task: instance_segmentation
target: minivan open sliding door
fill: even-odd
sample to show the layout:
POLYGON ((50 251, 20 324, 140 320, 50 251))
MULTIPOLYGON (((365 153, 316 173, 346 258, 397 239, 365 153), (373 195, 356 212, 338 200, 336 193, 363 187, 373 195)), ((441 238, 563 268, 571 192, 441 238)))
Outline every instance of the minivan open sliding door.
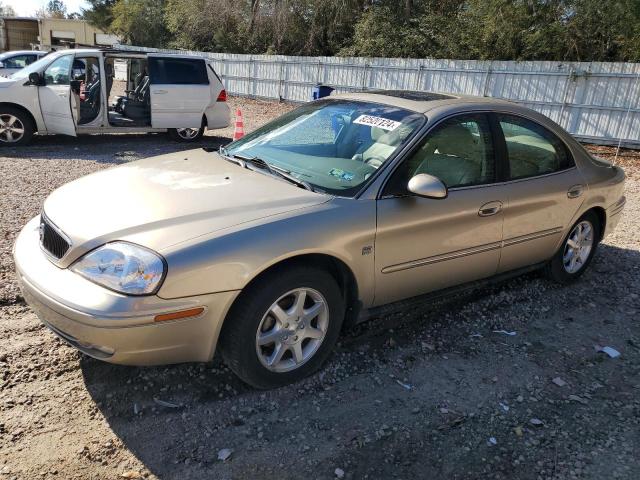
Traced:
POLYGON ((167 56, 156 54, 149 54, 149 72, 151 87, 151 112, 152 128, 201 128, 203 119, 204 111, 211 102, 211 90, 204 59, 167 56))
POLYGON ((71 70, 74 58, 74 54, 68 54, 60 57, 53 61, 43 72, 43 84, 38 87, 38 93, 40 106, 44 122, 48 133, 55 134, 63 134, 72 136, 76 136, 76 121, 72 113, 76 110, 76 106, 72 105, 71 84, 71 70))

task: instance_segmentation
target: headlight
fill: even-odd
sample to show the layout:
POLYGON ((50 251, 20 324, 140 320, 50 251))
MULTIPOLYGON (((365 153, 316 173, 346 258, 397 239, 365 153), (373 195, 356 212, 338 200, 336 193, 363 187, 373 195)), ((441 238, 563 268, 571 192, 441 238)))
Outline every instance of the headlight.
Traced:
POLYGON ((158 289, 165 273, 165 267, 163 259, 157 254, 143 247, 124 242, 112 242, 104 245, 90 252, 70 267, 75 272, 93 282, 119 292, 134 295, 152 294, 158 289))

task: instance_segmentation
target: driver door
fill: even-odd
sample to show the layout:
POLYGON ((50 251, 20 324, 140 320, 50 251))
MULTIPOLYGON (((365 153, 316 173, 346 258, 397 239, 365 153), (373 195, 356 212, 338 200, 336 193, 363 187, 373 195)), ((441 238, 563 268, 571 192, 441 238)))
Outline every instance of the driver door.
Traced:
POLYGON ((505 187, 497 183, 497 169, 489 120, 485 114, 466 114, 446 120, 429 132, 421 146, 406 159, 393 174, 378 202, 377 211, 378 220, 375 247, 376 279, 375 305, 380 305, 494 275, 499 266, 506 195, 505 187), (422 198, 407 191, 408 181, 418 173, 425 173, 438 177, 448 188, 448 196, 442 199, 422 198))
POLYGON ((38 87, 38 91, 40 106, 45 125, 48 133, 76 136, 76 121, 73 114, 77 109, 77 106, 72 105, 73 99, 70 82, 71 71, 74 55, 65 55, 56 59, 47 67, 43 73, 43 85, 38 87))

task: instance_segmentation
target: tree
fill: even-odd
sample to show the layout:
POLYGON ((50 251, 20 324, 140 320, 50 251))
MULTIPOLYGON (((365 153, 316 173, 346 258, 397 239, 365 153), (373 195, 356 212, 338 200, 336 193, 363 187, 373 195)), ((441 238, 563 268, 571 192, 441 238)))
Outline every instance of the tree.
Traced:
POLYGON ((165 4, 164 0, 117 0, 112 9, 113 19, 111 23, 110 30, 121 37, 126 42, 133 45, 152 47, 158 48, 166 46, 168 39, 168 33, 164 23, 164 8, 165 4))
POLYGON ((66 18, 67 8, 62 0, 49 0, 47 4, 46 10, 51 18, 66 18))
POLYGON ((4 2, 0 2, 0 17, 13 17, 16 15, 14 10, 12 6, 8 5, 4 5, 4 2))
POLYGON ((90 24, 104 31, 110 31, 113 18, 113 14, 112 9, 117 0, 86 0, 90 7, 86 9, 82 8, 81 12, 84 18, 90 24))

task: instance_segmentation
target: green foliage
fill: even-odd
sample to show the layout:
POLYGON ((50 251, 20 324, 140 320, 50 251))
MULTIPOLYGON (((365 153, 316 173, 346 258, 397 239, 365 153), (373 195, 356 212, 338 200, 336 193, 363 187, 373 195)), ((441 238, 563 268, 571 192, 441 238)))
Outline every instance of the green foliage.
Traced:
POLYGON ((92 7, 83 12, 93 25, 119 34, 132 44, 235 53, 260 53, 302 55, 341 55, 397 57, 520 60, 640 61, 640 0, 296 0, 88 0, 92 7))
POLYGON ((111 31, 111 24, 113 19, 112 9, 117 0, 86 0, 90 7, 81 9, 82 14, 85 20, 86 20, 92 25, 104 31, 111 31))
POLYGON ((117 0, 112 9, 113 18, 111 23, 110 30, 121 37, 124 41, 134 45, 153 47, 164 47, 168 39, 168 34, 163 19, 164 10, 165 4, 165 0, 117 0))

